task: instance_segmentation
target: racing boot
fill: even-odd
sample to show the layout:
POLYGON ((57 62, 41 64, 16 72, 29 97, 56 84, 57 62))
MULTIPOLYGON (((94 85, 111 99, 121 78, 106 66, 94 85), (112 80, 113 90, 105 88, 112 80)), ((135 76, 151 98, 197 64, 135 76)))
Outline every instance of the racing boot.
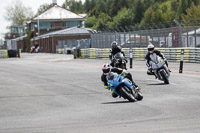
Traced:
POLYGON ((115 98, 119 96, 113 92, 115 91, 111 91, 112 97, 115 98))

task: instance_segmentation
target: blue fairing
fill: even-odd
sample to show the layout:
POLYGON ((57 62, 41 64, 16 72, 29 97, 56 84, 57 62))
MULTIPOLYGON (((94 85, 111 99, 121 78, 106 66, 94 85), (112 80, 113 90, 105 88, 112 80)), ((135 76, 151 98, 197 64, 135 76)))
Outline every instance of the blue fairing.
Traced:
POLYGON ((123 77, 122 76, 117 74, 118 73, 111 73, 107 76, 109 76, 108 79, 108 83, 109 89, 110 87, 113 92, 114 90, 114 93, 118 94, 120 97, 120 95, 117 88, 121 85, 123 84, 127 86, 131 91, 133 88, 132 82, 128 79, 123 77))

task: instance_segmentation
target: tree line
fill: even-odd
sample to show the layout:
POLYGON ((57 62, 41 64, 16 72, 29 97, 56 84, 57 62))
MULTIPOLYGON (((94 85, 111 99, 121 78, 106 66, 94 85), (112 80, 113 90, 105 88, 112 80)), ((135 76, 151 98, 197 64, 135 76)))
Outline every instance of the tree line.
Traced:
MULTIPOLYGON (((179 20, 184 20, 186 23, 191 21, 195 22, 200 20, 200 0, 86 0, 82 5, 81 1, 70 0, 66 0, 62 7, 68 9, 73 12, 78 13, 88 13, 88 18, 86 22, 86 27, 94 29, 111 29, 117 27, 123 27, 121 28, 137 25, 139 26, 153 24, 159 26, 158 24, 161 22, 172 22, 174 19, 179 20)), ((165 25, 166 27, 169 25, 165 25)))
MULTIPOLYGON (((118 28, 122 27, 123 28, 136 25, 139 26, 152 24, 158 26, 162 22, 170 22, 174 20, 174 19, 179 20, 183 20, 186 22, 190 22, 191 20, 194 22, 199 22, 200 18, 200 0, 87 0, 83 3, 79 0, 80 1, 74 0, 66 0, 62 5, 62 7, 73 12, 78 14, 81 13, 87 13, 88 17, 85 24, 86 27, 94 29, 112 29, 118 27, 118 28)), ((7 8, 7 13, 4 17, 9 21, 10 21, 15 25, 19 25, 24 23, 33 16, 33 15, 30 9, 23 6, 21 2, 17 1, 15 5, 13 5, 7 8)), ((43 4, 38 8, 37 15, 52 7, 52 4, 43 4)))

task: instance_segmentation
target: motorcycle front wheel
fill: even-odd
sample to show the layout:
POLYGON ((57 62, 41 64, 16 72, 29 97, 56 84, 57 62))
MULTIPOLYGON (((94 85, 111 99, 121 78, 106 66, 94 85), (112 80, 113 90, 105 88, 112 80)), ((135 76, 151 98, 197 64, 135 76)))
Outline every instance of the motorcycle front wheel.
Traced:
POLYGON ((131 92, 128 88, 127 86, 121 86, 119 90, 121 96, 125 99, 127 99, 131 102, 135 102, 136 100, 132 93, 131 92))
POLYGON ((140 101, 144 98, 143 97, 142 93, 138 90, 136 90, 136 98, 139 102, 140 101))
POLYGON ((160 71, 160 75, 161 75, 165 84, 169 84, 169 81, 164 71, 160 71))

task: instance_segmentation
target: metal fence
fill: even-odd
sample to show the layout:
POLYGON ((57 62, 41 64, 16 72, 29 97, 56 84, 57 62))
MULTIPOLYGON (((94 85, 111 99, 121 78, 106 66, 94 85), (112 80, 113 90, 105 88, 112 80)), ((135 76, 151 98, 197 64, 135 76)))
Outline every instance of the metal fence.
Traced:
POLYGON ((82 39, 78 40, 72 39, 74 40, 58 40, 58 44, 56 48, 56 53, 60 53, 61 54, 65 53, 65 54, 69 53, 66 51, 70 51, 71 54, 73 50, 76 49, 83 49, 90 48, 91 46, 91 39, 82 39))
POLYGON ((200 26, 187 26, 183 27, 180 26, 176 27, 152 29, 133 30, 127 31, 129 30, 124 30, 123 32, 117 31, 108 31, 108 30, 93 32, 91 35, 92 44, 92 48, 109 48, 112 46, 110 45, 112 41, 117 41, 119 45, 123 48, 141 48, 146 47, 150 43, 154 44, 156 47, 167 48, 187 47, 191 47, 195 48, 196 47, 200 47, 200 26))

